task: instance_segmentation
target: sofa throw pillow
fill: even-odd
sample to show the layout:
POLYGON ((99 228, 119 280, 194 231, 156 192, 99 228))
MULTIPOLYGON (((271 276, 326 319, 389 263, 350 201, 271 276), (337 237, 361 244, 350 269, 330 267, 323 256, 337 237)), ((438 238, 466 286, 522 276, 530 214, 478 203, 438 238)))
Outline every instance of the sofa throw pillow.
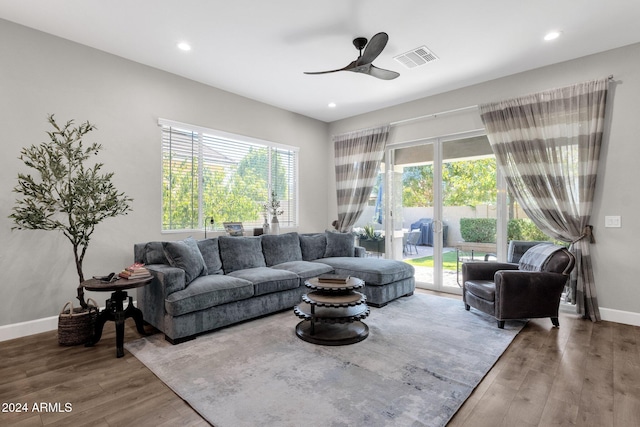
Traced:
POLYGON ((549 243, 541 243, 530 248, 523 254, 519 262, 519 270, 526 271, 533 271, 538 272, 543 271, 549 259, 554 253, 563 247, 549 243))
POLYGON ((300 246, 299 233, 293 232, 279 235, 263 235, 261 240, 266 266, 269 267, 291 261, 302 261, 302 254, 300 246))
POLYGON ((355 236, 350 233, 342 233, 326 231, 325 233, 327 242, 324 258, 333 257, 353 257, 355 252, 355 236))
POLYGON ((163 242, 153 241, 145 244, 144 248, 144 252, 142 262, 145 264, 167 264, 168 260, 165 254, 163 246, 163 242))
POLYGON ((218 241, 218 238, 209 238, 211 239, 198 240, 197 244, 202 256, 209 275, 214 274, 223 274, 222 263, 220 256, 218 241))
POLYGON ((186 281, 187 285, 196 278, 202 275, 206 275, 207 271, 204 260, 196 242, 193 238, 188 238, 182 241, 177 241, 163 242, 163 246, 165 253, 170 265, 181 269, 185 271, 186 281))
POLYGON ((226 275, 234 271, 250 268, 265 267, 266 265, 262 250, 261 237, 242 237, 220 236, 218 241, 223 268, 226 275))
POLYGON ((305 261, 313 261, 324 257, 325 251, 326 251, 327 241, 326 237, 324 233, 316 233, 312 234, 303 234, 299 235, 302 258, 305 261))

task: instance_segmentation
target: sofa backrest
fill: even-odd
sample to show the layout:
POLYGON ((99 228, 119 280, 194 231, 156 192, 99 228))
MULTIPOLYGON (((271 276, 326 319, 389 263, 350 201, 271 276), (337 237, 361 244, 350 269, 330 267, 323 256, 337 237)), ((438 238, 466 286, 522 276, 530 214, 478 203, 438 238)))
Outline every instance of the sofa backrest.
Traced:
POLYGON ((299 235, 295 232, 277 235, 261 235, 262 250, 267 267, 292 261, 299 261, 303 259, 302 254, 299 235))
POLYGON ((328 231, 325 234, 327 243, 324 255, 324 258, 337 257, 355 257, 355 236, 351 233, 344 233, 328 231))
POLYGON ((197 241, 197 244, 202 256, 209 275, 214 274, 223 274, 223 267, 219 249, 219 241, 217 237, 197 241))
POLYGON ((161 241, 151 241, 153 242, 140 243, 134 244, 134 262, 146 264, 169 264, 169 263, 164 253, 162 243, 161 241))
MULTIPOLYGON (((150 242, 134 244, 134 262, 138 263, 142 263, 146 265, 159 264, 171 264, 165 253, 162 241, 152 241, 150 242)), ((220 258, 218 243, 218 238, 198 240, 197 244, 207 267, 208 274, 222 274, 222 264, 220 258)))
MULTIPOLYGON (((278 265, 286 262, 303 260, 310 261, 322 258, 333 257, 356 256, 358 252, 355 247, 355 237, 349 233, 326 232, 322 233, 313 233, 299 234, 294 232, 277 235, 265 235, 253 237, 240 237, 222 236, 196 241, 206 267, 207 274, 225 274, 242 269, 278 265)), ((146 264, 175 264, 167 255, 165 242, 157 241, 134 244, 134 261, 146 264)))
POLYGON ((306 233, 299 235, 300 247, 301 247, 302 259, 305 261, 312 261, 318 259, 323 258, 326 250, 327 242, 325 233, 306 233))
POLYGON ((219 239, 220 256, 225 275, 234 271, 252 268, 265 267, 266 264, 262 248, 261 240, 262 236, 256 237, 242 237, 220 236, 219 239))

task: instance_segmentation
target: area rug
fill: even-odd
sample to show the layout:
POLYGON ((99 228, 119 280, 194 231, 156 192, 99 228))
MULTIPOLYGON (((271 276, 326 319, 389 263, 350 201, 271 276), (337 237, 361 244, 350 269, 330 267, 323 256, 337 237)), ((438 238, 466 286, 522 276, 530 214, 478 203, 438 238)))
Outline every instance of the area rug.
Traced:
POLYGON ((467 312, 459 300, 423 294, 416 294, 392 302, 379 309, 372 308, 370 316, 365 321, 370 330, 368 338, 358 343, 344 346, 319 346, 300 340, 293 329, 299 320, 292 312, 283 312, 220 330, 174 346, 165 341, 161 333, 127 343, 125 347, 215 427, 263 426, 444 426, 468 397, 522 328, 526 322, 507 322, 504 329, 497 328, 495 319, 474 310, 467 312))

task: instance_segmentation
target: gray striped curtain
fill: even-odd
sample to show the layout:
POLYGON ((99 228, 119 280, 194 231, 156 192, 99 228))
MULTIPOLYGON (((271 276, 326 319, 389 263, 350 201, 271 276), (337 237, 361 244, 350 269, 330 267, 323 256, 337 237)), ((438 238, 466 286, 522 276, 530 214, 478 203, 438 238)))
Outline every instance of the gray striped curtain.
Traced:
POLYGON ((601 79, 543 92, 514 99, 480 106, 481 116, 499 167, 505 175, 509 189, 533 222, 543 231, 556 239, 571 243, 570 249, 576 257, 576 265, 570 281, 571 295, 579 313, 595 322, 600 319, 590 253, 590 244, 594 242, 590 223, 599 156, 603 132, 608 79, 601 79))
POLYGON ((383 126, 377 128, 353 132, 335 136, 333 138, 335 153, 335 165, 337 196, 338 217, 336 229, 342 232, 350 232, 366 206, 377 176, 380 163, 384 155, 384 151, 389 132, 389 126, 383 126))

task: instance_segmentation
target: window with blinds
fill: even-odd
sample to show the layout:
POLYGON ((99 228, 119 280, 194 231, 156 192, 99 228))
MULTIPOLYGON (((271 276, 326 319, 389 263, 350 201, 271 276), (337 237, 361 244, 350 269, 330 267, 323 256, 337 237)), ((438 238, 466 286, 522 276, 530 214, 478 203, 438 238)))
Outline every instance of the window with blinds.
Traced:
POLYGON ((261 227, 265 219, 271 221, 271 212, 265 212, 264 205, 270 201, 271 194, 275 194, 283 213, 278 217, 281 227, 297 227, 297 182, 298 148, 165 120, 159 120, 162 131, 162 231, 180 230, 184 231, 204 229, 206 221, 207 229, 223 229, 223 222, 242 222, 245 228, 261 227), (210 219, 214 219, 214 227, 210 226, 210 219))

